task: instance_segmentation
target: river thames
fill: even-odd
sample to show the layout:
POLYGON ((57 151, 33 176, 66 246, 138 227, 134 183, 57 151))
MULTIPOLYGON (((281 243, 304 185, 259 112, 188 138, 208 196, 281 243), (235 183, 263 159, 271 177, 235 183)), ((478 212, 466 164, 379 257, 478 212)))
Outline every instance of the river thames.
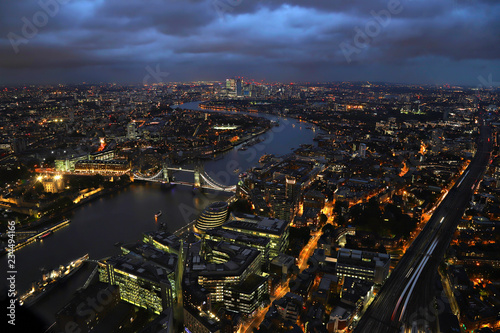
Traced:
MULTIPOLYGON (((88 253, 91 259, 98 259, 120 253, 114 244, 118 242, 126 243, 139 241, 145 231, 156 230, 158 226, 153 217, 160 209, 163 213, 158 222, 165 222, 169 231, 174 232, 194 219, 211 202, 227 199, 231 194, 210 192, 204 193, 194 193, 190 187, 180 185, 165 189, 156 183, 143 183, 137 182, 108 196, 102 197, 74 210, 65 216, 72 220, 68 226, 55 232, 44 240, 28 245, 16 252, 17 288, 20 292, 26 291, 31 285, 32 281, 41 279, 41 268, 52 269, 88 253)), ((309 128, 309 124, 293 119, 261 114, 260 116, 279 122, 278 126, 261 135, 263 141, 244 150, 240 150, 236 147, 222 154, 220 158, 205 162, 204 167, 206 172, 215 180, 222 184, 233 185, 237 182, 239 173, 258 165, 259 158, 264 154, 285 155, 301 144, 311 144, 316 133, 309 128)), ((83 269, 63 285, 33 306, 33 310, 49 323, 54 322, 56 312, 70 299, 73 292, 85 282, 88 270, 83 269)), ((199 110, 197 101, 179 106, 184 109, 199 110)), ((6 271, 7 259, 5 255, 1 260, 2 270, 6 271)), ((175 174, 175 176, 189 180, 190 174, 175 174)), ((211 110, 201 110, 207 113, 211 110)))

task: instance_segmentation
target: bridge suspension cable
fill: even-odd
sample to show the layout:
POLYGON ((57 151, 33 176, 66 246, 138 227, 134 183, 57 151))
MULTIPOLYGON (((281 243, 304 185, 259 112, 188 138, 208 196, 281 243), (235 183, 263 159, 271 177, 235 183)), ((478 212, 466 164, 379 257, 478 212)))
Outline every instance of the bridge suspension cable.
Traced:
POLYGON ((158 172, 158 173, 153 176, 149 177, 136 173, 133 174, 134 178, 135 178, 139 180, 143 180, 150 181, 158 179, 158 178, 162 177, 163 173, 163 169, 158 172))
POLYGON ((233 191, 236 189, 236 185, 230 186, 225 186, 218 183, 214 180, 205 172, 201 174, 200 175, 205 182, 215 189, 225 191, 233 191))

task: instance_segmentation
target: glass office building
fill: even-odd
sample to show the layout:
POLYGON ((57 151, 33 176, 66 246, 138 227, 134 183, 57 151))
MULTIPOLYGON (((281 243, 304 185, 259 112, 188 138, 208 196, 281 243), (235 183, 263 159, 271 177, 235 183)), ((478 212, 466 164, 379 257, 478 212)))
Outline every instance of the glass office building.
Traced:
POLYGON ((165 269, 141 258, 131 255, 125 255, 123 256, 118 256, 99 262, 99 280, 106 283, 119 287, 120 295, 121 300, 149 310, 157 314, 159 314, 168 307, 172 306, 172 289, 165 269))

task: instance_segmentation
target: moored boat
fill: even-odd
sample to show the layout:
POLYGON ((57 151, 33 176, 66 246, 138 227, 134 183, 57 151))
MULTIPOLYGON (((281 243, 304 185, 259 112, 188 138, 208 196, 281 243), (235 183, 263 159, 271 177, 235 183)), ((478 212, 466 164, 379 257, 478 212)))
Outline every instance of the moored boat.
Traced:
POLYGON ((39 239, 37 240, 41 240, 47 237, 53 233, 53 232, 54 231, 50 230, 46 232, 41 235, 40 234, 37 238, 39 239))
POLYGON ((28 307, 34 304, 56 287, 66 280, 74 274, 82 267, 84 262, 89 259, 89 254, 85 254, 84 256, 70 262, 66 266, 62 265, 55 269, 47 273, 44 273, 42 279, 34 283, 31 289, 24 294, 18 297, 19 304, 28 307))

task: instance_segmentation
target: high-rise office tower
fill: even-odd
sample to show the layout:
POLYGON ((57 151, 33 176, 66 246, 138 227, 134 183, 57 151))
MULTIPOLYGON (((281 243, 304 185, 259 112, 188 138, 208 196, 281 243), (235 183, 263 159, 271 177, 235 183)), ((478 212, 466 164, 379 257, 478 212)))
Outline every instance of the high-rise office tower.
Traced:
POLYGON ((366 144, 362 143, 361 143, 359 147, 359 154, 361 158, 366 158, 366 152, 367 148, 366 144))

